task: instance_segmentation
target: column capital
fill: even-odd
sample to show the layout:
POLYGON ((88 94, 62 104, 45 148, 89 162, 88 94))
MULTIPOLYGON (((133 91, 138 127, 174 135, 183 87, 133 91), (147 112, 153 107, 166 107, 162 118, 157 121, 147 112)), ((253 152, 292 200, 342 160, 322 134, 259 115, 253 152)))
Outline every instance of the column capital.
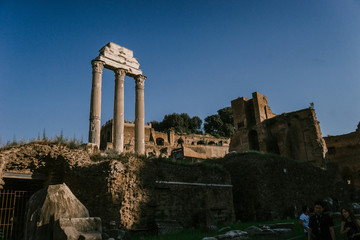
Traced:
POLYGON ((136 76, 135 77, 136 88, 138 89, 144 89, 144 86, 145 80, 147 77, 143 75, 138 75, 136 76))
POLYGON ((90 63, 92 63, 93 72, 101 73, 102 74, 103 69, 105 65, 106 64, 102 61, 96 60, 94 60, 90 63))
POLYGON ((126 69, 118 68, 114 70, 115 76, 116 79, 120 79, 124 81, 125 76, 127 72, 127 71, 126 69))

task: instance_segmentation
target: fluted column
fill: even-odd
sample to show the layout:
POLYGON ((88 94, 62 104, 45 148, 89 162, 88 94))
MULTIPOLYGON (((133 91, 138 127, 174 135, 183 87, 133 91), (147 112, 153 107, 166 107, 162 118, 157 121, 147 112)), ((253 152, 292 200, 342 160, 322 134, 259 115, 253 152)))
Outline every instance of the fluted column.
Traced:
POLYGON ((135 112, 135 153, 143 155, 145 154, 145 130, 144 125, 145 117, 144 96, 144 85, 146 77, 147 76, 139 75, 135 77, 136 87, 136 91, 135 112))
POLYGON ((115 72, 115 86, 114 103, 114 107, 113 130, 113 145, 114 149, 120 153, 122 153, 124 148, 124 81, 126 73, 126 70, 122 69, 116 69, 115 72))
POLYGON ((93 67, 92 75, 92 87, 91 96, 90 113, 89 136, 89 143, 95 143, 99 148, 100 146, 100 140, 101 118, 101 94, 102 78, 102 74, 104 66, 104 62, 95 60, 94 60, 90 63, 92 63, 92 69, 93 67))

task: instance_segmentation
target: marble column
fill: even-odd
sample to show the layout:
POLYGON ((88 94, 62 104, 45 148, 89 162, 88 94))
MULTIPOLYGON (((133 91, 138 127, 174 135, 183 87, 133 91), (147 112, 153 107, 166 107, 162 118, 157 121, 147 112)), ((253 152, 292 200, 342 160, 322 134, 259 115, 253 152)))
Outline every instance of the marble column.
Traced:
POLYGON ((115 83, 114 106, 113 129, 113 147, 118 153, 122 153, 124 148, 124 81, 126 73, 126 70, 122 69, 116 69, 115 72, 115 83))
POLYGON ((144 85, 146 77, 146 76, 141 75, 137 75, 135 78, 136 86, 136 91, 135 112, 135 153, 143 155, 145 155, 145 130, 144 125, 145 117, 144 96, 144 85))
POLYGON ((101 61, 95 60, 94 60, 90 63, 92 63, 92 69, 93 67, 92 76, 92 87, 91 96, 90 113, 89 136, 89 143, 95 143, 99 148, 100 146, 100 140, 101 118, 101 96, 102 78, 102 74, 105 63, 101 61))

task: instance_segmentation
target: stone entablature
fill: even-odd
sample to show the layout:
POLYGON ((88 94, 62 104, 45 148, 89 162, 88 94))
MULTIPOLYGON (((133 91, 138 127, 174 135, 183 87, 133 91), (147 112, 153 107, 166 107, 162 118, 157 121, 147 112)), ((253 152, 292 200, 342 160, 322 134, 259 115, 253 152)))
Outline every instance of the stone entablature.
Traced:
POLYGON ((126 48, 118 45, 112 42, 109 42, 109 43, 99 50, 99 56, 94 59, 94 60, 98 60, 104 62, 105 64, 105 68, 112 69, 110 70, 122 69, 126 70, 128 75, 133 76, 141 75, 143 70, 139 69, 140 64, 138 63, 137 59, 133 57, 133 51, 126 48))

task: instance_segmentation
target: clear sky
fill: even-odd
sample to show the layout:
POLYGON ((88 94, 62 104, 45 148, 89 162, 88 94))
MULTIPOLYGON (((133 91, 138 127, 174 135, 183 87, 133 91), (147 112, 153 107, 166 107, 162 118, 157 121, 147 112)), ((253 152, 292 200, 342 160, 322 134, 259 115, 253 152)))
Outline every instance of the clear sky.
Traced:
MULTIPOLYGON (((360 0, 241 0, 137 1, 86 1, 66 0, 58 1, 0 0, 0 136, 2 145, 14 138, 28 140, 42 135, 44 128, 48 137, 59 135, 62 129, 66 137, 88 140, 89 115, 92 71, 91 60, 98 55, 98 50, 111 41, 132 50, 147 78, 145 85, 145 95, 146 121, 162 121, 164 114, 184 112, 202 118, 214 114, 219 109, 230 105, 231 100, 241 96, 250 98, 252 92, 257 91, 268 97, 271 110, 277 114, 304 109, 313 101, 323 135, 336 135, 354 131, 360 119, 360 0)), ((102 124, 113 117, 114 73, 104 69, 102 95, 102 124)), ((133 79, 127 77, 125 81, 125 119, 134 120, 135 84, 133 79)))

